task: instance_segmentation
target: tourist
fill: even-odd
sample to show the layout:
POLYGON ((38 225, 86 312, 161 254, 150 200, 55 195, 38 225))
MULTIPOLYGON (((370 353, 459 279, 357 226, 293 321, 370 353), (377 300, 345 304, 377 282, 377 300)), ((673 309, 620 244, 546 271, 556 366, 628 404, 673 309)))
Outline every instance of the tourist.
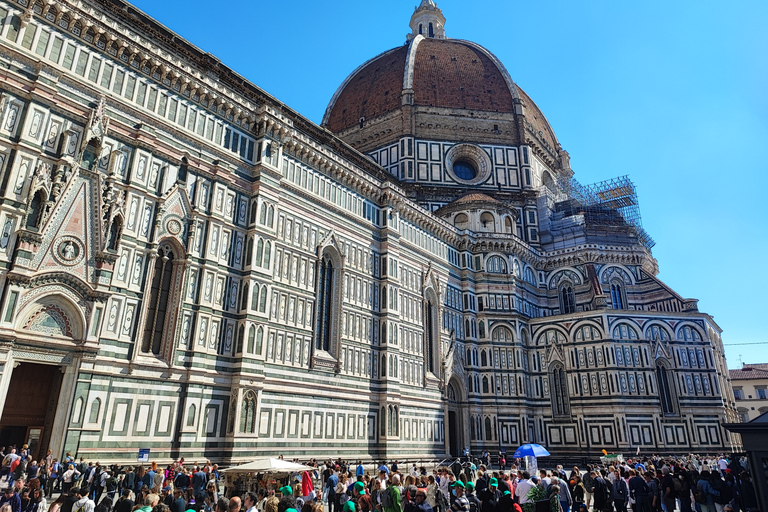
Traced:
MULTIPOLYGON (((89 498, 80 488, 74 488, 71 490, 77 499, 71 506, 74 512, 95 512, 95 505, 94 501, 89 498)), ((149 511, 143 511, 146 512, 151 512, 149 511)))

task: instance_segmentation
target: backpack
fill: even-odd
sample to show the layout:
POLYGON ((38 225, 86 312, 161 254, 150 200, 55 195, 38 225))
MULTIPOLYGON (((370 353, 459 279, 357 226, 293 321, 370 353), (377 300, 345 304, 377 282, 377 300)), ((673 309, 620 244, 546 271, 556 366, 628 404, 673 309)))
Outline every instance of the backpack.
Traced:
POLYGON ((623 480, 617 483, 614 487, 614 494, 613 499, 616 500, 626 501, 627 495, 627 488, 626 484, 623 480))
POLYGON ((733 498, 733 494, 732 490, 724 481, 719 478, 714 478, 711 483, 714 491, 713 496, 713 500, 715 503, 724 505, 730 503, 733 498))
POLYGON ((392 508, 394 505, 393 500, 391 494, 391 486, 388 486, 384 491, 380 492, 380 497, 382 508, 392 508))
POLYGON ((704 491, 701 487, 697 485, 696 491, 694 493, 694 499, 696 503, 701 504, 706 504, 708 500, 707 499, 706 493, 704 491))
POLYGON ((676 493, 678 493, 683 490, 682 489, 682 483, 679 476, 674 476, 673 479, 673 488, 676 493))

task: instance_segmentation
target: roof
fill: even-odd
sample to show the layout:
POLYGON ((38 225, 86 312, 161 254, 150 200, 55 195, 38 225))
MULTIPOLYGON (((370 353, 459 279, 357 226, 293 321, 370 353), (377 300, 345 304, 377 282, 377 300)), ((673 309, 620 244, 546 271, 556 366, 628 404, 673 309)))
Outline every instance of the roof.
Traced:
POLYGON ((480 202, 499 202, 494 198, 485 194, 477 192, 470 192, 460 197, 453 202, 453 204, 459 203, 480 202))
POLYGON ((733 369, 729 370, 729 376, 732 381, 737 380, 768 380, 768 363, 760 363, 758 364, 746 365, 740 369, 733 369))

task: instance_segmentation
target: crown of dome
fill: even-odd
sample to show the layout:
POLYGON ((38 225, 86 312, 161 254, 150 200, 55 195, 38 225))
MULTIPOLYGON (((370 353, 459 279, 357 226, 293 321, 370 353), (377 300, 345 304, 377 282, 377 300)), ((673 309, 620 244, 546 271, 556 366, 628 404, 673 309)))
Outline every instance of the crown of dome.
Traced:
POLYGON ((515 83, 499 59, 481 45, 469 41, 446 38, 443 25, 445 18, 432 0, 424 0, 414 13, 411 22, 412 31, 405 45, 384 52, 364 63, 351 73, 333 95, 321 124, 363 152, 406 135, 421 136, 434 139, 479 142, 527 143, 532 140, 554 161, 558 160, 560 147, 554 132, 537 106, 515 83))

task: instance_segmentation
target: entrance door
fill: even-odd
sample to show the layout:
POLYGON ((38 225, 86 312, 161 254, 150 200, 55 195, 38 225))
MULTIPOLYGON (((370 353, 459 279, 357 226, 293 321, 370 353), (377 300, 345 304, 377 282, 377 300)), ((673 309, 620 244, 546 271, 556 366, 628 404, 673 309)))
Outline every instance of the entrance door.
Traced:
POLYGON ((449 445, 450 455, 453 457, 457 457, 460 455, 458 422, 457 417, 457 412, 452 410, 448 411, 448 425, 450 438, 449 441, 449 445))
POLYGON ((29 445, 31 455, 37 460, 47 451, 59 396, 62 374, 58 366, 45 365, 30 363, 22 363, 13 370, 4 408, 0 420, 0 446, 8 446, 16 445, 18 449, 25 444, 29 445))

